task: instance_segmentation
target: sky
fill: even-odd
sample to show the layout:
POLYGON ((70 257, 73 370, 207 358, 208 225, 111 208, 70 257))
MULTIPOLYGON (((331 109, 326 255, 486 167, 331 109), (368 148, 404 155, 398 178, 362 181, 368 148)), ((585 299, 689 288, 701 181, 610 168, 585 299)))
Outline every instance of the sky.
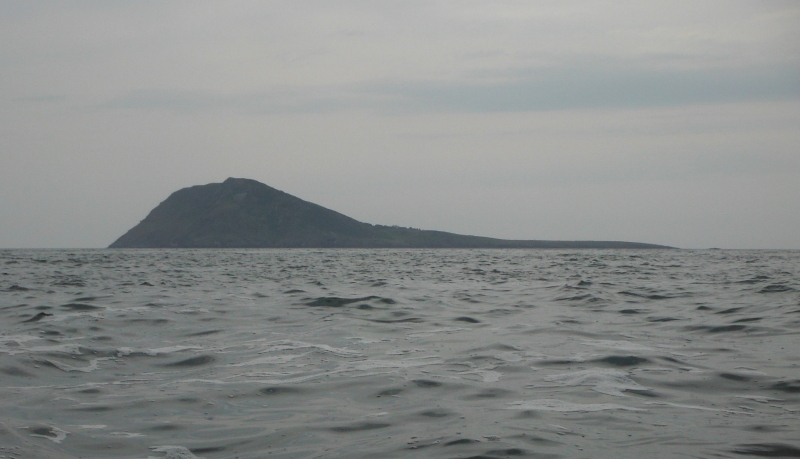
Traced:
POLYGON ((0 3, 0 248, 104 248, 144 218, 150 210, 178 189, 237 177, 250 178, 362 221, 511 239, 616 240, 657 243, 684 248, 800 249, 800 1, 687 1, 377 0, 73 1, 6 0, 0 3))

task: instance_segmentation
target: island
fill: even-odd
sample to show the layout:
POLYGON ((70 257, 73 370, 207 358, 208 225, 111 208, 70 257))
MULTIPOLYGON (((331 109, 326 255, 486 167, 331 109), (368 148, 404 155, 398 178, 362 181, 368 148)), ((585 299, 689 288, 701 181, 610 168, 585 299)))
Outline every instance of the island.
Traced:
POLYGON ((254 180, 241 178, 229 178, 223 182, 189 187, 176 191, 151 211, 147 217, 110 245, 109 248, 524 248, 547 249, 667 249, 671 247, 653 244, 617 241, 508 240, 394 226, 375 225, 358 221, 335 211, 301 199, 254 180))

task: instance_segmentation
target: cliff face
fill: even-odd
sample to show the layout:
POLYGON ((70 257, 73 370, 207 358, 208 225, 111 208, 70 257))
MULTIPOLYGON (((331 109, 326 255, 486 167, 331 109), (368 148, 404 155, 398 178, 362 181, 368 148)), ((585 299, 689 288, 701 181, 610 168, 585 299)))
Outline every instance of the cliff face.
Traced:
POLYGON ((329 247, 350 247, 511 248, 667 248, 659 245, 611 241, 518 241, 459 235, 450 233, 373 225, 360 222, 337 212, 303 200, 253 180, 229 177, 225 182, 184 188, 174 193, 150 212, 147 217, 112 244, 110 248, 184 248, 329 247))

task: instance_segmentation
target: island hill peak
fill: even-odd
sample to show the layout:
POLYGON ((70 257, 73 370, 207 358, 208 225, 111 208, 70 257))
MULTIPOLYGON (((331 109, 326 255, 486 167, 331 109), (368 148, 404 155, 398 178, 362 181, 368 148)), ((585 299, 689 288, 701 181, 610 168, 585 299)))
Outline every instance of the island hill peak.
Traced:
POLYGON ((632 248, 639 249, 670 248, 662 245, 615 241, 579 241, 507 240, 393 226, 374 225, 361 222, 337 212, 306 201, 251 179, 229 178, 222 183, 193 186, 176 191, 149 213, 146 218, 110 245, 111 248, 552 248, 569 249, 592 248, 632 248))

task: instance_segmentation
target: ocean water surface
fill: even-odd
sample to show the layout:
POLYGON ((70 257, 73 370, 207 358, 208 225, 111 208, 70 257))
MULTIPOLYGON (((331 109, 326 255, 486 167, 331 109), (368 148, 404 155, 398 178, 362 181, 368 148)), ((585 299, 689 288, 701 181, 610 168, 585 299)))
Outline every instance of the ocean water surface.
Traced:
POLYGON ((800 457, 800 251, 577 250, 330 250, 0 250, 0 457, 11 458, 427 458, 800 457))

